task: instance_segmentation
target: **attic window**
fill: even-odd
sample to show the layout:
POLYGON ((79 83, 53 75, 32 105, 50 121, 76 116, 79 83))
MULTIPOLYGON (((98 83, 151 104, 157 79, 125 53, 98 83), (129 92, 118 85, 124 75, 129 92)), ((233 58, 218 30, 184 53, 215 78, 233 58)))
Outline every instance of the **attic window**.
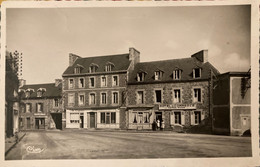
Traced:
POLYGON ((41 91, 37 91, 37 97, 42 97, 43 92, 41 91))
POLYGON ((92 63, 89 68, 89 72, 92 73, 96 72, 98 68, 98 65, 97 65, 93 63, 92 63))
POLYGON ((144 81, 144 79, 145 73, 143 72, 139 72, 141 73, 137 73, 137 81, 140 82, 144 81))
POLYGON ((173 79, 176 80, 180 80, 181 79, 181 75, 182 71, 179 69, 177 69, 173 71, 173 79))
POLYGON ((155 80, 161 80, 162 78, 163 72, 161 71, 155 71, 155 80))
POLYGON ((83 68, 77 67, 74 68, 74 73, 77 74, 81 73, 82 69, 83 68))
POLYGON ((201 68, 194 68, 193 71, 193 78, 200 78, 201 76, 201 68))
POLYGON ((112 69, 114 66, 114 64, 110 62, 107 62, 106 66, 105 67, 105 71, 112 71, 112 69))
POLYGON ((25 97, 27 98, 30 97, 31 92, 34 92, 34 89, 28 88, 25 93, 25 97))

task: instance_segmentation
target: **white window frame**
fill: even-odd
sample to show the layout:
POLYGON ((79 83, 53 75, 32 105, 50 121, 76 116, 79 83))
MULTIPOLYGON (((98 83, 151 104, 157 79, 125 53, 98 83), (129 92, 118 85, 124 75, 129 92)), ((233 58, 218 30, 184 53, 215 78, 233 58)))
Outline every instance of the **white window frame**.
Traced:
POLYGON ((146 73, 142 72, 138 72, 140 73, 137 73, 137 81, 139 82, 143 82, 144 80, 144 74, 146 73))
POLYGON ((98 67, 94 65, 91 65, 89 68, 89 73, 95 73, 97 71, 98 67))
POLYGON ((54 99, 53 100, 53 107, 55 108, 59 107, 59 99, 57 98, 56 98, 54 99), (55 103, 56 105, 56 101, 54 100, 57 100, 58 102, 57 103, 58 105, 56 107, 55 103))
POLYGON ((112 104, 115 104, 113 105, 118 104, 119 104, 119 91, 112 91, 112 97, 111 95, 112 99, 112 104), (117 93, 117 103, 114 102, 114 93, 117 93))
POLYGON ((84 106, 85 104, 85 99, 86 101, 85 97, 86 97, 84 93, 79 93, 78 96, 78 105, 80 106, 84 106), (80 97, 83 96, 83 101, 80 100, 80 97))
POLYGON ((25 107, 26 113, 31 113, 32 109, 31 110, 32 107, 31 103, 26 103, 25 107), (29 107, 28 108, 28 106, 29 106, 29 107))
POLYGON ((173 103, 182 103, 182 88, 173 88, 173 94, 172 92, 173 96, 173 103), (179 94, 180 98, 179 96, 179 101, 176 101, 175 94, 175 90, 179 90, 180 92, 180 96, 179 94))
POLYGON ((37 111, 35 112, 39 113, 43 113, 43 104, 44 103, 41 102, 37 103, 37 111), (41 108, 42 105, 42 110, 40 110, 41 108))
POLYGON ((137 90, 136 91, 136 104, 145 104, 145 91, 142 89, 143 90, 139 89, 137 90), (139 99, 140 99, 139 92, 143 92, 142 103, 141 103, 139 99))
POLYGON ((78 87, 80 88, 84 88, 85 86, 85 78, 81 77, 78 79, 78 87), (79 80, 83 79, 83 86, 81 85, 81 81, 79 80))
POLYGON ((75 94, 73 93, 68 93, 68 106, 74 106, 75 104, 75 94), (72 99, 73 102, 70 103, 70 97, 74 97, 72 99))
POLYGON ((112 65, 111 64, 107 64, 105 67, 105 71, 107 72, 112 71, 112 65))
POLYGON ((107 101, 108 99, 107 92, 101 92, 100 95, 100 104, 103 105, 107 105, 108 104, 107 101), (103 94, 105 94, 105 103, 102 102, 104 102, 103 99, 103 94))
POLYGON ((203 97, 202 99, 203 95, 202 97, 203 91, 204 90, 200 87, 193 87, 192 89, 192 93, 193 103, 202 103, 203 101, 203 97), (200 101, 197 100, 199 99, 195 97, 195 89, 200 89, 200 101))
POLYGON ((182 115, 182 111, 174 111, 174 125, 181 125, 182 123, 182 118, 181 120, 182 115), (180 114, 179 117, 178 121, 179 119, 179 121, 180 122, 176 123, 176 116, 177 114, 176 113, 180 114))
POLYGON ((177 69, 173 71, 173 79, 176 80, 180 80, 181 79, 182 71, 183 70, 177 69), (177 77, 178 75, 177 75, 179 72, 179 78, 177 77))
POLYGON ((90 92, 89 95, 89 105, 96 105, 97 97, 96 98, 96 93, 94 92, 90 92), (91 95, 94 94, 94 103, 91 102, 92 98, 91 100, 91 95))
POLYGON ((68 81, 68 89, 74 89, 75 82, 74 78, 69 78, 68 81), (73 81, 72 86, 71 88, 70 84, 71 86, 70 81, 71 79, 73 81))
POLYGON ((112 86, 119 86, 119 75, 112 75, 112 86), (117 77, 117 84, 115 84, 114 77, 117 77))
POLYGON ((163 102, 163 89, 154 89, 154 103, 157 104, 162 104, 163 102), (161 91, 161 102, 157 102, 156 91, 160 91, 159 90, 161 91))
POLYGON ((89 77, 89 88, 95 88, 95 84, 96 86, 95 81, 95 77, 91 77, 89 77), (93 78, 94 80, 94 86, 91 85, 91 79, 93 78))
POLYGON ((107 76, 101 76, 100 79, 101 87, 107 87, 107 76), (105 82, 103 82, 103 78, 105 78, 105 82))
POLYGON ((194 79, 201 78, 201 68, 194 68, 193 71, 193 77, 194 79), (195 74, 195 70, 196 70, 199 69, 199 77, 196 77, 195 74))
POLYGON ((155 71, 154 75, 155 75, 154 79, 157 80, 161 80, 163 76, 163 72, 161 71, 155 71))

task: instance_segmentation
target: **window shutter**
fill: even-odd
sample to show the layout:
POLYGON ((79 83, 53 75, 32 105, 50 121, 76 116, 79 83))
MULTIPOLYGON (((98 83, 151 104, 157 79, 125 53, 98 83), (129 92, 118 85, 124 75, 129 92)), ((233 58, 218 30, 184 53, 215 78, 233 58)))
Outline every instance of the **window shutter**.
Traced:
POLYGON ((190 114, 191 121, 191 125, 195 125, 195 120, 194 111, 191 111, 191 116, 190 114))
POLYGON ((181 114, 181 125, 185 125, 185 111, 182 111, 181 114))
POLYGON ((202 111, 201 114, 201 120, 204 120, 205 118, 205 111, 202 111))
POLYGON ((174 112, 171 112, 171 120, 170 118, 171 122, 171 125, 174 125, 175 123, 175 117, 174 112))

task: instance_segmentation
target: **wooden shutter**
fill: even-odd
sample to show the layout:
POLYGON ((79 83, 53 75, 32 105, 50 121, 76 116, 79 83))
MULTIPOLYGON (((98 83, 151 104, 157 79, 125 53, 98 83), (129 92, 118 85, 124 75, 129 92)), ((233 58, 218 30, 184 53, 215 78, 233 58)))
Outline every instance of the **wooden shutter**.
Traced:
POLYGON ((181 125, 185 125, 185 111, 181 111, 181 125))
POLYGON ((194 111, 191 111, 190 115, 191 125, 195 125, 195 118, 194 111))

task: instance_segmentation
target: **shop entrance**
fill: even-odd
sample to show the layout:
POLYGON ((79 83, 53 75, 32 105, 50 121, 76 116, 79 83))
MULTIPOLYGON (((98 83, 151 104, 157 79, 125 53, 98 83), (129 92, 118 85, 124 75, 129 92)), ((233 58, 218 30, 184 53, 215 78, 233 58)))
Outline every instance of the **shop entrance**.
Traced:
POLYGON ((84 128, 84 116, 82 114, 80 117, 80 128, 84 128))
POLYGON ((56 129, 62 129, 62 113, 51 113, 51 115, 56 127, 56 129))
POLYGON ((45 119, 43 118, 35 118, 35 129, 45 129, 45 119))
POLYGON ((155 112, 156 118, 156 123, 159 119, 160 123, 160 127, 161 129, 162 116, 162 112, 155 112))
POLYGON ((92 112, 90 114, 90 128, 95 128, 95 114, 96 113, 92 112))

